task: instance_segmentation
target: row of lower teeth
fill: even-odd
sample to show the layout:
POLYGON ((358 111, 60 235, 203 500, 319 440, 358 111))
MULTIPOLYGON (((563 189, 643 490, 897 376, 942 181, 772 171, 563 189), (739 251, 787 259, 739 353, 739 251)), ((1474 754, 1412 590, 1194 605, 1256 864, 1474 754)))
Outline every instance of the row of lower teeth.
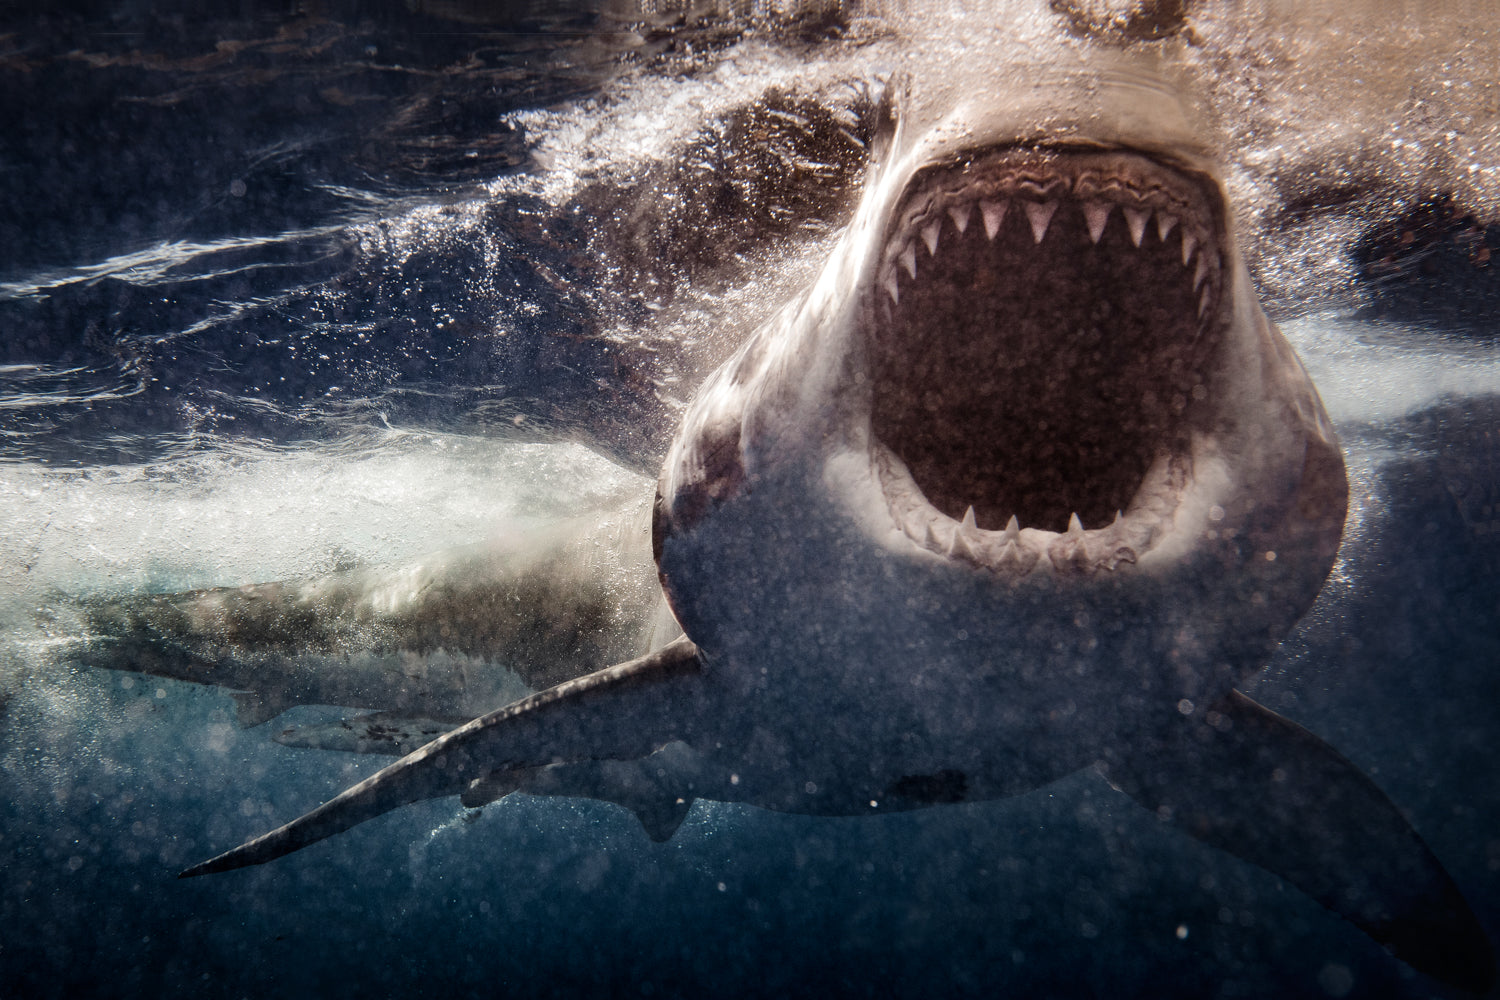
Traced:
POLYGON ((1003 531, 989 531, 978 528, 971 506, 960 523, 948 522, 949 531, 934 530, 935 520, 920 516, 920 534, 913 520, 904 525, 907 536, 927 550, 977 566, 1024 576, 1033 569, 1045 553, 1055 569, 1066 572, 1092 573, 1101 570, 1113 571, 1123 564, 1135 564, 1139 553, 1149 547, 1154 533, 1152 528, 1126 521, 1118 512, 1113 523, 1103 529, 1085 530, 1076 513, 1071 516, 1067 530, 1062 533, 1047 532, 1039 539, 1033 532, 1023 537, 1017 518, 1012 516, 1003 531))
POLYGON ((1123 564, 1134 563, 1151 548, 1161 528, 1171 520, 1190 475, 1185 459, 1159 455, 1153 462, 1131 502, 1129 517, 1117 512, 1111 525, 1085 530, 1077 512, 1070 516, 1067 528, 1061 532, 1033 527, 1022 528, 1015 514, 1001 530, 979 528, 972 504, 958 521, 931 506, 902 461, 884 446, 876 450, 874 461, 893 522, 907 538, 925 550, 995 572, 1023 577, 1034 570, 1044 554, 1057 572, 1090 574, 1099 571, 1113 571, 1123 564))
MULTIPOLYGON (((897 268, 903 268, 913 280, 917 277, 918 242, 924 243, 929 257, 936 256, 942 232, 944 215, 950 219, 959 234, 965 233, 973 218, 976 204, 988 239, 993 241, 1013 203, 1009 200, 981 200, 977 202, 958 202, 950 204, 897 249, 894 244, 887 250, 880 274, 880 283, 894 304, 899 304, 900 296, 897 268)), ((1211 245, 1205 233, 1184 224, 1181 228, 1181 257, 1184 268, 1197 256, 1197 264, 1193 279, 1193 291, 1201 290, 1198 313, 1200 317, 1209 309, 1214 284, 1219 268, 1218 255, 1209 249, 1211 245)), ((1139 209, 1120 206, 1134 246, 1141 248, 1148 223, 1155 216, 1158 240, 1163 242, 1171 232, 1179 227, 1179 217, 1164 210, 1139 209)), ((1059 206, 1059 201, 1017 201, 1026 216, 1036 245, 1041 243, 1059 206)), ((1097 245, 1115 205, 1104 201, 1086 201, 1077 203, 1083 214, 1092 242, 1097 245)))

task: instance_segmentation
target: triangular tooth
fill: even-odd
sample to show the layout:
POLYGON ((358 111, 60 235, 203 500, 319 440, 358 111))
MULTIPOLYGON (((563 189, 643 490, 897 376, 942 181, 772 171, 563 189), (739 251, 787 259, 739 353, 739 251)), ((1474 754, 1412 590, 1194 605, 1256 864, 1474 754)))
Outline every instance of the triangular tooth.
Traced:
POLYGON ((1121 524, 1123 520, 1123 512, 1117 509, 1116 516, 1111 526, 1112 528, 1121 524))
POLYGON ((1091 201, 1082 203, 1082 209, 1085 216, 1092 242, 1097 245, 1101 238, 1111 210, 1111 204, 1091 201))
POLYGON ((1017 516, 1013 514, 1009 519, 1004 530, 1004 536, 1006 541, 1016 541, 1019 537, 1020 530, 1017 516))
POLYGON ((972 210, 972 203, 964 202, 963 203, 948 205, 947 212, 959 234, 963 234, 966 230, 972 210))
POLYGON ((939 219, 934 221, 922 230, 922 237, 928 248, 930 256, 935 256, 939 241, 941 225, 941 220, 939 219))
POLYGON ((1040 559, 1041 554, 1038 550, 1024 548, 1018 544, 1006 547, 993 564, 1001 570, 1018 575, 1023 576, 1031 572, 1040 559))
POLYGON ((1139 247, 1141 246, 1146 224, 1151 214, 1150 210, 1140 210, 1124 207, 1122 210, 1126 219, 1134 246, 1139 247))
POLYGON ((947 551, 947 555, 965 558, 971 561, 977 561, 974 551, 961 529, 953 533, 947 551))
POLYGON ((1190 260, 1197 243, 1197 238, 1191 231, 1184 227, 1182 231, 1182 262, 1185 267, 1190 260))
POLYGON ((977 523, 974 509, 972 505, 969 505, 966 510, 961 523, 961 527, 968 532, 977 532, 977 523))
POLYGON ((1081 535, 1084 530, 1080 520, 1075 511, 1070 517, 1067 532, 1068 536, 1074 536, 1081 535))
POLYGON ((936 552, 940 550, 940 546, 933 530, 932 522, 928 521, 924 525, 923 537, 921 541, 922 546, 927 550, 936 552))
POLYGON ((1211 297, 1211 286, 1205 286, 1201 294, 1198 315, 1200 319, 1206 314, 1209 308, 1211 297))
POLYGON ((900 261, 907 271, 911 278, 915 279, 917 274, 915 256, 915 245, 912 243, 908 243, 903 250, 900 256, 900 261))
POLYGON ((993 240, 1007 211, 1008 205, 1007 201, 994 202, 981 200, 979 204, 984 221, 987 238, 993 240))
POLYGON ((1057 569, 1069 574, 1092 574, 1095 570, 1088 548, 1081 537, 1070 530, 1064 537, 1055 540, 1048 545, 1046 553, 1050 561, 1057 569))
POLYGON ((1159 240, 1164 242, 1168 235, 1176 225, 1178 221, 1177 217, 1164 212, 1158 211, 1157 218, 1157 228, 1159 240))
POLYGON ((1035 243, 1039 245, 1046 233, 1058 203, 1053 201, 1038 203, 1030 202, 1025 205, 1035 243))
POLYGON ((883 274, 882 285, 887 292, 891 299, 893 304, 899 304, 899 286, 894 267, 888 266, 883 274))
POLYGON ((1193 287, 1195 292, 1209 272, 1209 264, 1207 258, 1208 254, 1200 254, 1199 260, 1193 281, 1193 287))

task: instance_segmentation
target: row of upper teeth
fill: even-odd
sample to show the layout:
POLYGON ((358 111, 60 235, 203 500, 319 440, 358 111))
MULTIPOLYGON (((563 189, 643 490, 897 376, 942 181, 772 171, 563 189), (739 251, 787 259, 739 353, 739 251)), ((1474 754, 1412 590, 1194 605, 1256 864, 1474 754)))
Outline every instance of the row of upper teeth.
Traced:
MULTIPOLYGON (((952 202, 942 211, 932 212, 927 220, 905 237, 887 246, 880 272, 880 283, 894 304, 900 304, 899 270, 905 270, 911 279, 917 278, 918 244, 925 246, 928 258, 936 256, 942 234, 944 218, 950 219, 956 232, 962 235, 974 218, 976 207, 988 239, 993 241, 1006 215, 1016 207, 1025 213, 1036 245, 1041 243, 1060 204, 1059 200, 1035 201, 1003 199, 952 202)), ((1141 247, 1147 227, 1154 215, 1158 240, 1163 243, 1172 231, 1181 230, 1181 261, 1185 268, 1196 258, 1192 289, 1200 294, 1198 314, 1200 318, 1209 310, 1221 263, 1205 231, 1196 226, 1180 225, 1179 216, 1163 209, 1137 208, 1096 200, 1075 203, 1083 213, 1092 242, 1098 245, 1113 209, 1120 207, 1134 246, 1141 247)))

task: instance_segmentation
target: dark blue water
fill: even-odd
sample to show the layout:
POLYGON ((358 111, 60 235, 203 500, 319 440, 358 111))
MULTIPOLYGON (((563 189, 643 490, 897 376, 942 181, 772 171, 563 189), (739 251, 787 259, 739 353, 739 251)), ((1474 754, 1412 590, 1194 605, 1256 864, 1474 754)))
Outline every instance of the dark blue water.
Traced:
MULTIPOLYGON (((616 480, 585 452, 528 450, 538 442, 581 441, 638 472, 651 470, 679 403, 722 350, 705 315, 767 308, 752 288, 791 283, 844 216, 861 162, 873 105, 857 86, 812 103, 762 85, 859 29, 841 18, 623 17, 613 4, 408 4, 204 9, 105 3, 0 14, 0 568, 0 991, 7 996, 598 996, 1417 997, 1447 994, 1273 876, 1184 838, 1088 773, 1019 798, 874 819, 830 821, 699 802, 670 843, 653 845, 630 813, 606 803, 515 796, 474 813, 447 799, 408 807, 268 866, 182 882, 175 872, 314 806, 387 762, 280 746, 236 725, 226 693, 139 675, 91 672, 59 655, 30 612, 57 592, 185 588, 298 575, 476 538, 496 519, 570 509, 616 480), (634 152, 620 138, 672 132, 668 96, 697 87, 725 103, 712 128, 634 152), (825 167, 771 182, 793 152, 825 167), (621 106, 658 115, 633 128, 611 115, 621 106), (801 120, 794 135, 766 134, 780 113, 801 120)), ((1494 937, 1500 928, 1500 362, 1482 304, 1492 289, 1444 239, 1398 285, 1378 285, 1379 321, 1351 306, 1289 323, 1349 449, 1356 510, 1339 564, 1318 605, 1254 689, 1255 697, 1313 729, 1375 776, 1440 857, 1494 937), (1473 292, 1451 316, 1430 307, 1442 288, 1473 292)))
MULTIPOLYGON (((507 111, 577 97, 626 68, 625 36, 589 5, 503 5, 465 20, 408 13, 400 5, 336 8, 298 18, 273 7, 173 10, 144 5, 16 15, 4 72, 3 155, 8 205, 0 224, 0 281, 14 282, 1 303, 0 373, 12 398, 2 435, 7 453, 62 461, 150 457, 218 432, 277 441, 324 438, 379 411, 396 420, 456 424, 472 414, 480 399, 511 399, 534 370, 508 361, 492 342, 502 297, 519 295, 534 306, 520 337, 541 340, 540 330, 583 325, 558 313, 589 309, 545 293, 538 267, 575 279, 560 250, 572 234, 535 242, 510 221, 539 211, 523 198, 511 199, 455 235, 435 225, 411 238, 386 239, 383 219, 479 197, 481 184, 526 168, 532 162, 524 129, 505 120, 507 111), (486 240, 498 243, 498 267, 477 259, 486 240)), ((587 346, 568 358, 584 384, 601 362, 587 346)))

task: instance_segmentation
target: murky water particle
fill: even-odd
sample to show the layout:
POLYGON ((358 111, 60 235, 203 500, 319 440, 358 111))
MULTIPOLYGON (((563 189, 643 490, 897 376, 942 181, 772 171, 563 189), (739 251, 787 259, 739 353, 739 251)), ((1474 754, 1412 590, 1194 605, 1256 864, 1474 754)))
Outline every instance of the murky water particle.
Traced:
POLYGON ((1329 996, 1336 997, 1343 997, 1349 994, 1354 984, 1354 977, 1349 968, 1339 963, 1328 963, 1322 968, 1317 977, 1320 985, 1329 996))

